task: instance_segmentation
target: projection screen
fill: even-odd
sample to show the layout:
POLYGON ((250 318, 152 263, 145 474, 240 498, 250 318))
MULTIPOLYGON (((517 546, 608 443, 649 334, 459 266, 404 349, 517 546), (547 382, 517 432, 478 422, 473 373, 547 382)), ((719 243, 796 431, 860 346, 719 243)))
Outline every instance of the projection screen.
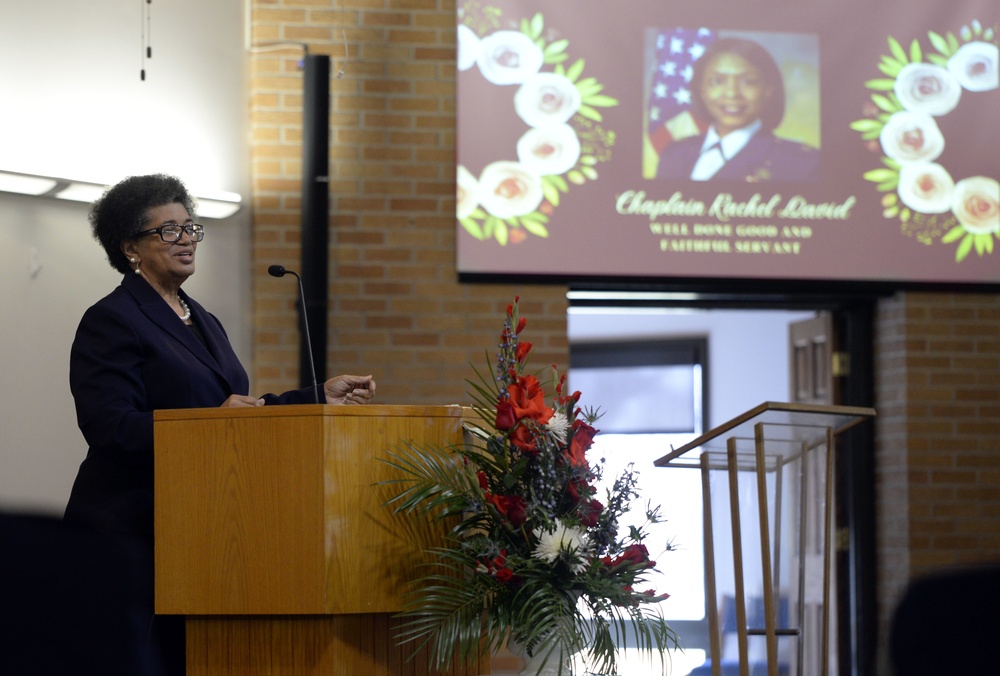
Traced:
POLYGON ((457 16, 457 268, 461 277, 523 275, 560 279, 809 280, 829 282, 930 283, 956 285, 1000 283, 1000 98, 998 60, 1000 4, 993 0, 923 0, 776 2, 625 0, 615 3, 596 0, 490 0, 459 2, 457 16))

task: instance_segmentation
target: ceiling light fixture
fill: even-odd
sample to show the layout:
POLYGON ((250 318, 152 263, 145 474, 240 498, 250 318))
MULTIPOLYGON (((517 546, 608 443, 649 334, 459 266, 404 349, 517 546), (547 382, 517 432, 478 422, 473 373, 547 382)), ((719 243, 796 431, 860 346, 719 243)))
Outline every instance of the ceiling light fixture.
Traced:
MULTIPOLYGON (((88 203, 92 203, 103 194, 107 186, 97 183, 43 176, 0 170, 0 192, 61 199, 88 203)), ((238 193, 216 191, 195 196, 199 217, 214 219, 223 219, 233 215, 241 208, 242 198, 238 193)))

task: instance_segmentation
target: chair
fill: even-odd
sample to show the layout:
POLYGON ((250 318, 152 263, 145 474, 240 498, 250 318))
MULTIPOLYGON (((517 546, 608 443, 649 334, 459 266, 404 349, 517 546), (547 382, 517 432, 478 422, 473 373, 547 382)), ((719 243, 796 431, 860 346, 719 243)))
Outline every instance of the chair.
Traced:
MULTIPOLYGON (((727 595, 722 600, 720 615, 723 638, 723 657, 720 663, 721 676, 740 676, 740 666, 735 644, 738 628, 736 614, 736 603, 734 597, 727 595)), ((762 597, 753 597, 748 600, 746 611, 748 628, 763 628, 765 623, 764 616, 764 605, 762 597)), ((751 649, 749 663, 750 676, 768 676, 767 662, 753 654, 751 649)), ((787 599, 781 599, 779 609, 778 628, 787 628, 789 624, 789 607, 787 599)), ((712 676, 712 661, 709 657, 705 662, 689 672, 689 676, 712 676)), ((789 664, 783 659, 778 666, 779 676, 789 675, 789 664)))

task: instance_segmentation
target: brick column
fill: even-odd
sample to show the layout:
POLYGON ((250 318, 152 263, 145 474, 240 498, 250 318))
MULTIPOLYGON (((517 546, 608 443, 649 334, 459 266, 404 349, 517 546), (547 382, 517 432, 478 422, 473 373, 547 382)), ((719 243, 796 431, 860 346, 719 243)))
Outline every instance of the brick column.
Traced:
POLYGON ((297 384, 297 333, 294 289, 263 274, 271 262, 295 268, 299 253, 299 221, 301 138, 301 42, 313 53, 330 54, 334 75, 343 67, 343 76, 331 80, 330 255, 329 375, 347 372, 377 375, 380 403, 431 404, 468 403, 465 380, 473 376, 470 363, 482 368, 486 351, 493 353, 506 306, 517 293, 522 297, 522 313, 529 318, 526 338, 536 344, 533 365, 568 364, 565 285, 458 284, 455 268, 455 10, 454 0, 379 0, 345 4, 335 0, 253 0, 252 37, 258 48, 251 56, 251 138, 254 223, 254 391, 281 391, 297 384))

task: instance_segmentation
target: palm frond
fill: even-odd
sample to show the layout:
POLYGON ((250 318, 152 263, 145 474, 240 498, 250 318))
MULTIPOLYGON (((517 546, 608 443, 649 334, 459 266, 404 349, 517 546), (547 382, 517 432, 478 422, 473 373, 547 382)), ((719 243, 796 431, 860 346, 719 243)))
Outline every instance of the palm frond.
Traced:
POLYGON ((439 555, 438 561, 427 566, 440 571, 421 577, 419 588, 412 589, 405 597, 402 612, 398 615, 405 620, 396 636, 400 643, 412 643, 415 654, 426 648, 429 652, 431 661, 439 670, 449 664, 456 652, 466 661, 484 650, 482 638, 481 621, 485 598, 490 591, 488 586, 465 578, 463 573, 474 560, 458 551, 445 549, 430 550, 439 555))
POLYGON ((388 452, 387 457, 380 460, 401 473, 401 478, 380 482, 384 484, 404 484, 408 487, 386 503, 397 513, 422 512, 438 512, 442 516, 458 515, 468 506, 469 496, 479 491, 478 480, 475 475, 452 450, 440 448, 410 444, 395 452, 388 452))
MULTIPOLYGON (((584 458, 596 432, 591 426, 600 412, 578 405, 579 393, 565 394, 564 379, 553 373, 551 407, 547 402, 542 377, 524 374, 530 344, 518 340, 526 321, 517 314, 517 298, 507 311, 493 372, 473 368, 476 377, 468 381, 473 411, 480 423, 465 421, 465 442, 440 448, 404 444, 382 459, 397 475, 386 482, 399 490, 385 504, 398 514, 450 520, 441 546, 425 550, 426 558, 404 599, 397 641, 429 655, 431 669, 443 669, 458 655, 467 661, 508 644, 520 644, 533 658, 532 665, 557 663, 561 672, 570 656, 581 652, 599 673, 615 673, 619 646, 628 643, 647 653, 663 652, 677 645, 677 638, 654 605, 661 599, 652 592, 635 592, 654 568, 644 544, 645 527, 630 527, 625 534, 618 524, 637 496, 635 471, 629 466, 607 491, 606 505, 594 500, 600 475, 584 458)), ((660 520, 656 509, 646 508, 648 523, 660 520)))

